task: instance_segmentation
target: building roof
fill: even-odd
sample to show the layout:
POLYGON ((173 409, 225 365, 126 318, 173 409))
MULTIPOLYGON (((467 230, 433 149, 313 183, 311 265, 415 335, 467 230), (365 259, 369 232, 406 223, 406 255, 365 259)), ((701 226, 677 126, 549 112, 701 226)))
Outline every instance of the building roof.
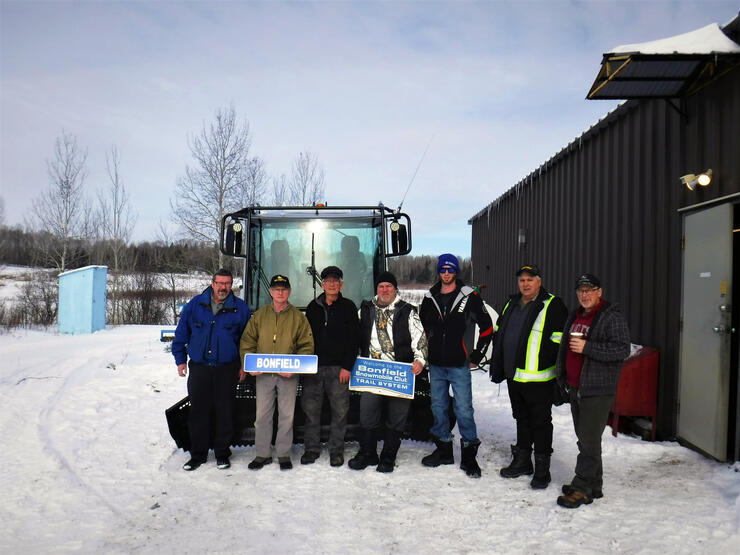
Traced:
MULTIPOLYGON (((669 96, 652 95, 614 96, 591 96, 604 70, 603 66, 588 98, 614 98, 627 100, 597 122, 540 166, 475 214, 467 221, 470 225, 480 218, 489 217, 510 195, 518 195, 522 189, 532 184, 535 178, 573 150, 578 149, 595 135, 603 131, 614 121, 639 105, 639 101, 629 99, 650 98, 669 98, 669 96)), ((732 52, 699 52, 687 53, 688 48, 697 49, 702 46, 683 46, 684 53, 647 53, 638 54, 635 48, 641 45, 626 45, 614 48, 615 52, 604 54, 604 64, 609 56, 624 56, 633 60, 638 56, 654 56, 653 60, 658 64, 665 63, 665 69, 671 68, 677 75, 680 64, 670 64, 681 57, 700 57, 705 64, 710 62, 716 57, 732 56, 729 67, 723 66, 724 71, 706 76, 704 81, 693 90, 692 94, 719 76, 736 67, 740 67, 740 15, 721 28, 719 32, 732 44, 723 41, 727 48, 738 49, 732 52)), ((706 35, 698 32, 711 27, 719 28, 715 23, 696 31, 657 41, 642 43, 643 48, 650 44, 656 50, 670 48, 669 42, 689 34, 695 37, 713 35, 718 41, 723 40, 712 31, 707 31, 706 35)), ((625 80, 625 90, 634 94, 639 86, 639 81, 635 80, 630 82, 625 80)), ((608 86, 620 86, 619 80, 612 78, 608 86)), ((704 48, 712 48, 705 41, 704 48)), ((654 86, 658 87, 661 83, 656 81, 654 86)), ((641 64, 634 64, 635 69, 641 64)))
POLYGON ((723 27, 715 23, 690 32, 654 41, 618 46, 603 55, 601 68, 587 96, 588 99, 676 98, 691 95, 716 78, 740 64, 740 45, 736 41, 739 16, 723 27))

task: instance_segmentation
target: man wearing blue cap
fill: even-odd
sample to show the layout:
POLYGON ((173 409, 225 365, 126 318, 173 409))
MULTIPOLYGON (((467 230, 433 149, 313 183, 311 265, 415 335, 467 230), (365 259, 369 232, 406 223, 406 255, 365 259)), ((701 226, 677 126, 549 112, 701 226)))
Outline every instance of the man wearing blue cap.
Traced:
POLYGON ((453 406, 461 439, 461 467, 469 477, 481 477, 481 470, 476 460, 477 452, 480 443, 473 415, 472 392, 470 369, 476 367, 482 360, 493 333, 492 321, 477 291, 457 278, 460 263, 453 254, 443 254, 438 258, 437 269, 439 280, 425 295, 420 308, 420 318, 428 339, 428 358, 430 365, 431 401, 434 423, 431 432, 435 438, 436 450, 422 459, 422 464, 429 467, 436 467, 442 464, 454 464, 453 450, 449 419, 450 385, 454 393, 453 406), (480 330, 477 346, 468 353, 463 340, 466 329, 477 324, 480 330))

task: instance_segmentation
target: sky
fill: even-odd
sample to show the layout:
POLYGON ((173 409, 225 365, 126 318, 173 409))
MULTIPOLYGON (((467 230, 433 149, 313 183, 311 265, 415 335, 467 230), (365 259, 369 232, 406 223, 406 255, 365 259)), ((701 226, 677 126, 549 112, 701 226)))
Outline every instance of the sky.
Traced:
POLYGON ((105 154, 114 144, 119 151, 121 175, 138 218, 133 237, 134 241, 155 240, 162 221, 172 229, 170 204, 177 180, 193 162, 187 140, 212 121, 217 110, 233 106, 239 118, 249 122, 252 156, 261 156, 271 177, 289 173, 298 152, 314 152, 326 172, 326 200, 329 205, 376 204, 398 207, 410 183, 402 208, 412 219, 413 254, 470 253, 471 233, 468 219, 530 173, 618 105, 616 101, 584 100, 599 68, 602 55, 617 46, 663 38, 732 19, 738 14, 738 1, 656 1, 322 2, 18 1, 0 0, 0 189, 6 225, 20 225, 27 219, 33 198, 43 194, 49 184, 47 162, 53 158, 55 140, 64 132, 73 134, 88 154, 85 188, 91 197, 106 186, 105 154))

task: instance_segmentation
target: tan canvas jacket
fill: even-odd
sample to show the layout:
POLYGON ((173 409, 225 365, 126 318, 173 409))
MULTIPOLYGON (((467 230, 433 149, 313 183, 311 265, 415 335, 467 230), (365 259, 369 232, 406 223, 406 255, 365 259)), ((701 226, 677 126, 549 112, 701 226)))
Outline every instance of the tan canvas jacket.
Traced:
POLYGON ((271 303, 258 309, 249 320, 240 340, 240 354, 242 362, 246 353, 283 354, 314 354, 314 344, 312 332, 308 321, 303 313, 291 304, 278 314, 274 310, 271 303))

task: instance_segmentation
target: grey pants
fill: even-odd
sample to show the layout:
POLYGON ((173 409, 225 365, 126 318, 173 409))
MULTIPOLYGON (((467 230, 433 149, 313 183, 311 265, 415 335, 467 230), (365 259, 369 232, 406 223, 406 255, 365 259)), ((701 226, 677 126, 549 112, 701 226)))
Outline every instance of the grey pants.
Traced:
POLYGON ((362 428, 367 429, 376 429, 380 427, 381 423, 385 424, 386 429, 402 433, 404 432, 411 403, 411 399, 398 398, 387 396, 378 395, 368 392, 362 392, 360 402, 360 423, 362 428))
POLYGON ((602 490, 603 482, 603 471, 601 453, 601 438, 606 425, 610 408, 615 395, 584 397, 579 397, 577 388, 570 388, 570 403, 575 432, 578 439, 578 445, 579 453, 577 459, 574 477, 571 484, 575 488, 591 496, 595 490, 602 490))
POLYGON ((266 374, 256 375, 256 407, 255 430, 255 444, 257 456, 264 457, 271 457, 271 442, 273 431, 273 419, 276 397, 279 412, 277 433, 275 447, 278 457, 290 456, 293 439, 293 424, 298 377, 283 378, 277 374, 266 374))
POLYGON ((319 366, 317 375, 303 375, 303 389, 301 399, 302 407, 306 417, 304 432, 304 444, 307 451, 320 451, 321 416, 324 394, 328 397, 331 409, 331 420, 328 447, 330 453, 343 453, 345 436, 350 402, 350 396, 347 383, 339 383, 340 366, 319 366))

